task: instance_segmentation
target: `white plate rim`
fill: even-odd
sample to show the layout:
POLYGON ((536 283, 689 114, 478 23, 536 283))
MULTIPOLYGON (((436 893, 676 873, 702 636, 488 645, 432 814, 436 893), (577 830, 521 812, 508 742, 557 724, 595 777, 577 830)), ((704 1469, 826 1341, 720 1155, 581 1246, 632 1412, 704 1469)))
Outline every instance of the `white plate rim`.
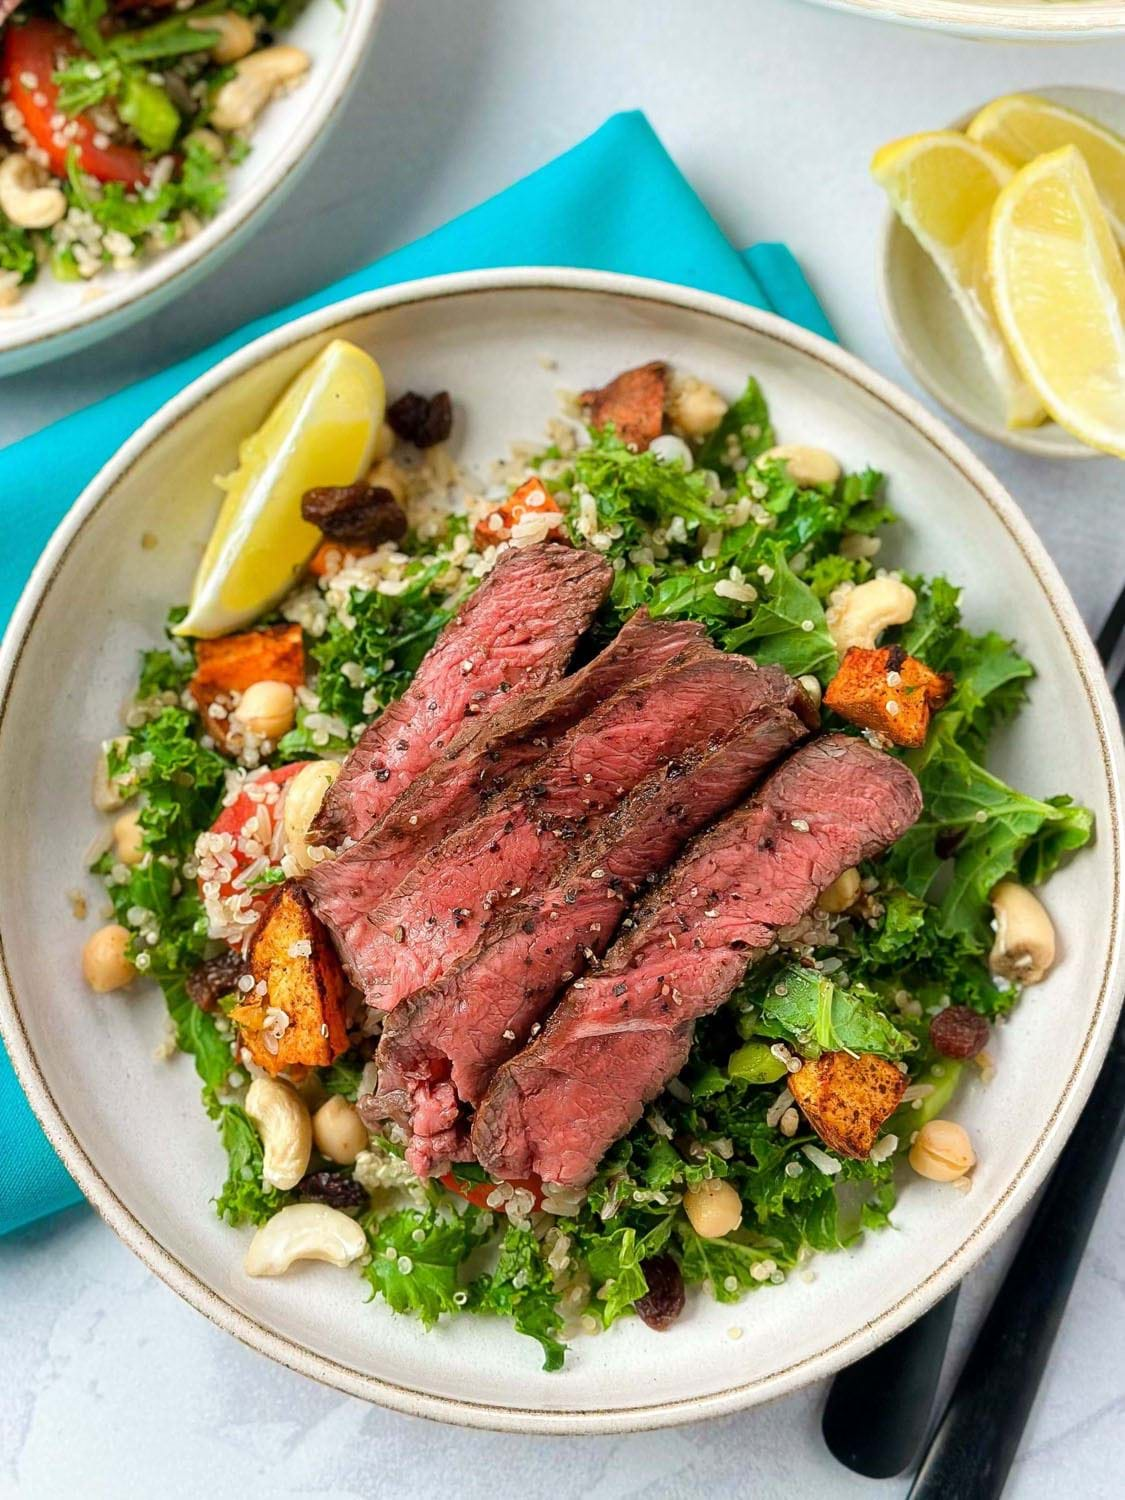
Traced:
POLYGON ((338 48, 308 110, 301 115, 286 149, 269 170, 247 185, 245 192, 220 206, 219 212, 189 241, 169 249, 153 261, 153 282, 139 293, 128 275, 121 273, 97 300, 28 319, 24 337, 22 320, 0 325, 0 336, 15 328, 12 337, 0 337, 0 375, 11 376, 101 340, 116 328, 152 312, 183 291, 205 270, 213 270, 242 244, 262 216, 278 206, 295 179, 325 141, 356 80, 384 5, 384 0, 345 0, 345 22, 338 48))
POLYGON ((835 10, 932 30, 951 29, 964 36, 1019 39, 1088 40, 1118 36, 1125 30, 1125 4, 1090 4, 1083 0, 1059 10, 1042 3, 1008 6, 965 3, 961 0, 809 0, 813 4, 835 10))
POLYGON ((20 598, 0 647, 0 726, 5 718, 21 653, 74 539, 149 445, 225 383, 290 345, 376 311, 491 291, 534 290, 592 293, 687 309, 749 330, 825 364, 904 419, 974 487, 1020 549, 1061 632, 1089 704, 1099 745, 1110 813, 1098 836, 1110 841, 1113 875, 1106 961, 1080 1053, 1048 1121, 1006 1187, 961 1245, 909 1293, 853 1333, 778 1371, 713 1393, 628 1407, 525 1409, 434 1394, 356 1371, 276 1333, 228 1302, 177 1259, 113 1192, 62 1115, 23 1028, 0 931, 0 1033, 32 1109, 50 1141, 97 1212, 133 1252, 178 1295, 240 1341, 301 1374, 391 1409, 469 1427, 550 1435, 612 1433, 659 1428, 724 1415, 789 1393, 850 1363, 906 1326, 951 1289, 1006 1229, 1046 1176, 1090 1092, 1112 1035, 1125 963, 1120 916, 1125 822, 1122 805, 1125 754, 1112 697, 1084 624, 1052 560, 1011 497, 961 440, 919 403, 851 354, 783 319, 725 297, 665 282, 606 272, 547 267, 462 272, 414 281, 345 299, 272 331, 219 362, 148 419, 83 491, 55 531, 20 598))

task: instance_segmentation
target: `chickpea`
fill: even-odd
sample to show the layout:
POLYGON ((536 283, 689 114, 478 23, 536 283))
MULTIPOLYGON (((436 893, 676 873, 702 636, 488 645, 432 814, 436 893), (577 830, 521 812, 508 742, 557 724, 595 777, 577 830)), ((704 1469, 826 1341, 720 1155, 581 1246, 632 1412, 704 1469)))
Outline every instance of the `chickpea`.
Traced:
POLYGON ((121 924, 108 924, 90 936, 84 947, 82 957, 83 976, 94 992, 105 993, 126 987, 135 978, 137 970, 126 954, 131 934, 121 924))
POLYGON ((688 1218, 696 1232, 703 1238, 720 1238, 738 1229, 742 1221, 742 1203, 735 1189, 726 1181, 719 1179, 709 1179, 688 1189, 684 1196, 684 1207, 688 1218))
POLYGON ((139 823, 140 809, 132 809, 115 820, 113 824, 114 849, 117 860, 127 866, 134 866, 140 863, 144 855, 142 830, 139 823))
POLYGON ((399 464, 389 457, 384 457, 374 464, 367 476, 367 481, 371 486, 388 490, 399 505, 404 507, 407 497, 407 475, 399 464))
POLYGON ((935 1118, 925 1123, 919 1131, 909 1151, 909 1162, 914 1171, 927 1179, 940 1182, 952 1182, 965 1176, 976 1163, 976 1157, 967 1132, 959 1123, 935 1118))
POLYGON ((360 1152, 368 1148, 369 1135, 354 1105, 341 1095, 332 1095, 315 1113, 312 1121, 313 1139, 320 1154, 341 1165, 353 1165, 360 1152))
POLYGON ((707 436, 718 427, 728 409, 726 401, 709 385, 694 377, 686 377, 673 388, 668 401, 668 413, 675 427, 688 439, 700 439, 707 436))
POLYGON ((861 881, 859 872, 854 866, 843 872, 819 897, 816 904, 820 910, 832 914, 841 913, 847 910, 854 904, 860 893, 861 881))
POLYGON ((288 683, 265 680, 250 685, 243 693, 233 715, 237 723, 264 739, 269 739, 274 743, 292 727, 295 721, 296 703, 294 690, 288 683))

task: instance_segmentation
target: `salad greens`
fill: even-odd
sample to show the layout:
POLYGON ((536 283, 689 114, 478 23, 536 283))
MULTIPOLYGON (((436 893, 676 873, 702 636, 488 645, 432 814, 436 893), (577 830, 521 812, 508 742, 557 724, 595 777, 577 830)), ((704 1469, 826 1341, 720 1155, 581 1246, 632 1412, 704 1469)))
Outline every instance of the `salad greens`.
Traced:
MULTIPOLYGON (((993 736, 1018 713, 1034 670, 1010 640, 964 626, 959 590, 945 578, 914 577, 915 617, 889 637, 956 681, 923 749, 906 754, 924 790, 922 819, 886 856, 864 868, 860 905, 840 918, 822 917, 752 969, 729 1003, 699 1023, 687 1068, 630 1133, 611 1148, 584 1197, 552 1204, 554 1219, 503 1212, 495 1185, 475 1166, 458 1166, 446 1185, 412 1181, 393 1142, 378 1142, 354 1170, 371 1199, 362 1219, 371 1254, 362 1271, 372 1295, 429 1326, 456 1313, 503 1316, 541 1345, 547 1369, 558 1368, 575 1321, 608 1328, 646 1293, 645 1261, 659 1253, 674 1256, 686 1281, 726 1303, 783 1279, 815 1252, 836 1249, 889 1222, 894 1203, 893 1144, 877 1161, 831 1158, 801 1122, 790 1135, 778 1129, 778 1101, 790 1051, 813 1057, 822 1049, 873 1053, 902 1065, 929 1096, 902 1106, 888 1127, 901 1141, 948 1102, 966 1067, 936 1054, 928 1037, 931 1017, 952 1001, 998 1019, 1018 1001, 1018 989, 997 987, 989 971, 989 890, 1005 876, 1038 884, 1092 835, 1091 814, 1064 795, 1040 800, 1007 785, 987 766, 993 736), (744 1204, 743 1227, 721 1240, 700 1239, 680 1207, 685 1189, 714 1176, 732 1183, 744 1204)), ((833 590, 873 576, 876 547, 855 545, 894 522, 881 475, 870 469, 817 489, 796 486, 782 463, 754 461, 774 442, 767 407, 753 380, 714 434, 696 447, 694 468, 627 449, 605 430, 569 456, 554 448, 539 461, 575 544, 598 546, 616 569, 612 592, 595 626, 604 640, 642 603, 656 616, 702 620, 719 646, 829 681, 838 663, 825 615, 833 590)), ((204 741, 198 716, 183 694, 193 667, 191 648, 178 641, 145 654, 129 730, 109 749, 109 776, 126 792, 143 794, 140 824, 148 860, 130 868, 99 860, 118 918, 131 929, 137 964, 163 985, 179 1049, 191 1053, 230 1165, 215 1208, 233 1223, 259 1223, 295 1195, 261 1187, 261 1145, 239 1101, 241 1077, 222 1010, 205 1014, 188 999, 184 978, 213 949, 191 871, 194 841, 219 812, 228 763, 204 741)), ((305 642, 316 671, 314 708, 304 707, 271 763, 346 751, 359 727, 403 690, 438 632, 477 580, 465 563, 466 518, 456 517, 438 540, 407 537, 397 592, 355 586, 305 642), (340 731, 327 738, 312 714, 330 715, 340 731)), ((363 1042, 318 1077, 323 1090, 355 1099, 371 1042, 363 1042)))
POLYGON ((226 196, 228 173, 249 151, 245 130, 233 130, 216 100, 241 57, 271 44, 271 35, 294 23, 306 0, 188 0, 171 11, 145 8, 142 15, 106 0, 25 0, 1 30, 0 80, 6 99, 6 126, 0 126, 0 152, 35 149, 61 191, 66 209, 55 223, 27 230, 0 216, 0 288, 10 297, 17 286, 34 281, 43 262, 60 281, 92 277, 104 266, 130 264, 147 251, 165 247, 195 232, 200 221, 213 217, 226 196))

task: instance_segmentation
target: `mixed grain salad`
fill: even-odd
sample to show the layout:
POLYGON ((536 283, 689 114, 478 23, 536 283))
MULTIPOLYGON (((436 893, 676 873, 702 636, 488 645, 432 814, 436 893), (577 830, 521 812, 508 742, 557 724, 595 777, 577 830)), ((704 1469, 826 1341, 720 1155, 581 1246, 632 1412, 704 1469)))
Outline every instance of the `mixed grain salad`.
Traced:
POLYGON ((778 443, 758 383, 725 394, 657 360, 565 402, 542 444, 517 444, 488 476, 465 474, 452 459, 453 402, 408 392, 384 410, 381 374, 365 353, 335 342, 298 379, 299 393, 335 393, 351 425, 326 444, 292 390, 243 449, 189 606, 171 610, 168 638, 143 654, 136 694, 98 769, 96 803, 114 818, 93 868, 104 880, 114 919, 86 942, 83 972, 95 991, 156 979, 170 1010, 169 1056, 191 1055, 228 1164, 213 1207, 230 1225, 255 1228, 242 1252, 249 1275, 277 1275, 305 1257, 356 1266, 373 1296, 430 1326, 458 1314, 503 1316, 542 1345, 546 1369, 560 1368, 568 1340, 634 1315, 662 1330, 684 1315, 693 1288, 723 1303, 812 1272, 812 1258, 891 1224, 897 1183, 910 1191, 969 1192, 978 1149, 955 1117, 958 1090, 988 1086, 997 1028, 1055 960, 1055 930, 1034 889, 1092 836, 1092 815, 1065 795, 1033 799, 987 770, 989 741, 1022 707, 1033 667, 1002 634, 965 628, 955 583, 881 567, 881 536, 897 523, 880 472, 845 472, 827 451, 778 443), (477 906, 458 884, 492 850, 509 868, 477 906), (625 743, 604 807, 597 803, 603 764, 625 743), (564 970, 548 939, 577 933, 564 970), (256 548, 255 585, 238 566, 256 548), (288 472, 268 464, 284 441, 288 472))
POLYGON ((106 267, 134 270, 145 257, 192 237, 225 200, 229 170, 246 156, 254 123, 273 97, 298 84, 309 68, 309 55, 282 39, 304 0, 150 0, 0 0, 0 306, 12 306, 43 271, 63 281, 90 280, 106 267))

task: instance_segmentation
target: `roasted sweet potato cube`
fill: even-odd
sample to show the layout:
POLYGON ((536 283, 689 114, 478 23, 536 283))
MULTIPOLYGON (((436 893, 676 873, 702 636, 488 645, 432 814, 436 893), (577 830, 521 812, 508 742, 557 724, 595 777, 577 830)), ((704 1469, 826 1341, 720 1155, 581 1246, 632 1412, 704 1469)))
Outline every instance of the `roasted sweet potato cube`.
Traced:
POLYGON ((209 732, 220 746, 226 747, 229 736, 229 715, 234 693, 242 693, 254 683, 262 681, 282 681, 295 689, 304 683, 305 669, 301 626, 295 624, 273 626, 196 643, 196 671, 189 686, 209 732), (218 704, 222 712, 214 716, 210 710, 218 704))
POLYGON ((230 1014, 254 1062, 271 1075, 296 1068, 327 1066, 348 1047, 344 1010, 346 981, 328 933, 314 914, 308 897, 296 882, 288 881, 275 891, 263 913, 249 952, 249 970, 255 982, 255 989, 230 1014), (257 993, 260 983, 265 982, 265 994, 257 993))
POLYGON ((663 361, 654 362, 623 372, 601 389, 585 391, 580 398, 580 403, 590 422, 597 427, 603 427, 612 422, 618 438, 638 451, 644 451, 662 431, 669 368, 663 361))
POLYGON ((562 512, 556 501, 538 477, 533 477, 524 482, 502 503, 477 522, 474 532, 475 543, 482 548, 509 539, 516 524, 526 516, 538 514, 551 518, 554 536, 561 535, 558 529, 562 521, 562 512))
POLYGON ((824 694, 824 705, 849 722, 881 733, 897 745, 914 748, 924 745, 932 714, 945 705, 954 689, 953 677, 936 672, 898 646, 869 649, 851 646, 824 694))
POLYGON ((798 1072, 789 1074, 788 1087, 809 1124, 828 1147, 844 1157, 867 1159, 881 1127, 898 1106, 908 1081, 893 1063, 868 1052, 855 1056, 846 1051, 824 1052, 815 1060, 806 1060, 798 1072))

